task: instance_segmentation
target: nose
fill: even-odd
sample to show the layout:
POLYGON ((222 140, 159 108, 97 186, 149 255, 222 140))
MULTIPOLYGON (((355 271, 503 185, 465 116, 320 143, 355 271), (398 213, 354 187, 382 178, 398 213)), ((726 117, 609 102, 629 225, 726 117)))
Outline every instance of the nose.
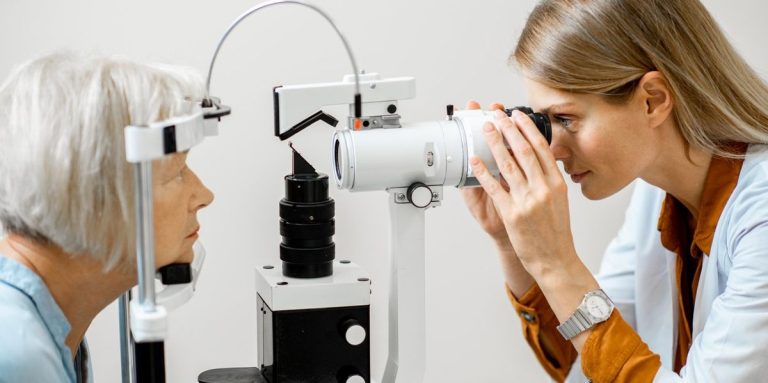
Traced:
POLYGON ((191 211, 197 211, 211 204, 214 199, 214 195, 212 191, 206 187, 196 174, 192 173, 194 178, 195 186, 195 191, 191 200, 191 211))
POLYGON ((570 157, 572 153, 568 145, 567 138, 565 132, 561 129, 553 129, 552 136, 552 140, 550 144, 550 148, 552 152, 555 159, 559 161, 564 160, 570 157))

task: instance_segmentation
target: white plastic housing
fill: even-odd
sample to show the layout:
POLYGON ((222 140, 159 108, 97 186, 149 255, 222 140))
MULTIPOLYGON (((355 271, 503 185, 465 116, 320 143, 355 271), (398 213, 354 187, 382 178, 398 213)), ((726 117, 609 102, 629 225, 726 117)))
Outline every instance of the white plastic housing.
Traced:
POLYGON ((167 334, 167 312, 163 306, 157 306, 152 310, 148 310, 139 303, 135 298, 130 304, 130 329, 136 343, 164 341, 167 334))
MULTIPOLYGON (((346 75, 341 82, 311 84, 291 85, 277 87, 274 91, 277 96, 278 133, 282 134, 289 130, 295 125, 325 106, 349 104, 351 113, 355 92, 354 75, 346 75)), ((376 115, 385 114, 387 106, 401 100, 413 98, 415 94, 415 81, 414 77, 383 78, 377 73, 359 74, 361 95, 363 100, 362 109, 363 115, 376 115)))
POLYGON ((257 269, 256 277, 256 284, 257 292, 272 311, 300 310, 339 307, 362 306, 370 305, 370 281, 368 273, 359 266, 352 263, 343 263, 339 261, 333 261, 334 272, 331 276, 319 278, 295 278, 285 277, 282 273, 281 262, 274 266, 264 267, 257 269))
POLYGON ((404 125, 399 129, 340 130, 333 136, 332 147, 332 159, 334 178, 339 188, 357 191, 383 190, 402 187, 406 188, 417 181, 430 186, 445 185, 461 187, 469 187, 478 185, 468 162, 471 156, 478 156, 486 165, 494 176, 498 176, 499 172, 491 152, 485 141, 482 129, 485 122, 494 120, 493 112, 478 110, 458 111, 452 119, 404 125))
POLYGON ((206 254, 204 247, 200 241, 196 241, 193 246, 194 257, 191 265, 192 279, 191 283, 168 285, 159 284, 163 287, 156 288, 156 296, 157 304, 163 306, 169 311, 175 309, 189 301, 193 297, 206 254))

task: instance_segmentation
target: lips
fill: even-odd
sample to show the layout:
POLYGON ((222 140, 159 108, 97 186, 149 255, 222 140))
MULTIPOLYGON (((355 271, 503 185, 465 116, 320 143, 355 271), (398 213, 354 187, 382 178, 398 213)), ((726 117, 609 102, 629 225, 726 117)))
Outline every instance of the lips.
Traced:
POLYGON ((570 174, 571 178, 574 183, 579 183, 584 177, 590 173, 590 171, 583 171, 585 172, 575 173, 575 172, 570 174))
POLYGON ((198 226, 186 237, 189 238, 197 235, 200 228, 200 226, 198 226))

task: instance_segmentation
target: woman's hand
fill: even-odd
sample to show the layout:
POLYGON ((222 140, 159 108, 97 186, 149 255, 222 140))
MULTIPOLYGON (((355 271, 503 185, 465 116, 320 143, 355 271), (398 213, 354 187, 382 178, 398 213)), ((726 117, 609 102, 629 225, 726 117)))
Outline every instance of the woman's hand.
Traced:
POLYGON ((498 223, 502 224, 511 244, 524 267, 538 280, 541 273, 554 268, 561 268, 578 259, 575 252, 570 226, 566 184, 557 166, 553 155, 546 140, 538 131, 534 123, 523 113, 515 111, 510 119, 503 111, 497 111, 495 124, 488 122, 484 127, 485 136, 506 185, 494 178, 480 159, 476 157, 469 159, 473 170, 484 191, 482 195, 475 191, 475 196, 465 194, 465 199, 475 204, 470 209, 488 232, 498 236, 498 223), (509 144, 510 150, 505 145, 505 141, 509 144))
MULTIPOLYGON (((509 240, 504 223, 496 209, 492 199, 483 188, 476 187, 472 188, 462 188, 460 191, 471 214, 480 225, 485 232, 489 234, 496 244, 499 249, 513 253, 514 251, 509 240)), ((480 109, 480 105, 474 101, 468 101, 466 108, 470 110, 480 109)), ((503 105, 495 103, 490 106, 490 111, 495 109, 503 110, 503 105)), ((501 187, 508 190, 506 183, 502 180, 501 187)))
MULTIPOLYGON (((491 198, 521 265, 538 284, 557 318, 563 322, 572 314, 586 293, 600 286, 576 254, 571 231, 566 185, 547 142, 530 119, 522 112, 514 111, 511 118, 501 111, 497 111, 495 123, 488 122, 484 127, 486 139, 503 178, 509 183, 507 189, 489 173, 484 163, 477 156, 470 159, 473 172, 487 194, 491 198), (504 145, 506 140, 511 150, 504 145)), ((581 350, 590 330, 579 335, 572 340, 577 350, 581 350)))

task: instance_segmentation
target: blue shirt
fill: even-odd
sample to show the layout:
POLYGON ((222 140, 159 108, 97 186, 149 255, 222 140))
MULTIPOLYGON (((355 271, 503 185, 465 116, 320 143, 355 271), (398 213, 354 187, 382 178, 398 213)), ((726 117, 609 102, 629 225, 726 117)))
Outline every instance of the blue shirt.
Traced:
POLYGON ((80 346, 74 361, 65 340, 71 329, 70 324, 41 278, 30 269, 13 260, 0 255, 0 383, 42 383, 65 382, 77 383, 93 381, 92 373, 87 346, 84 341, 80 346))

